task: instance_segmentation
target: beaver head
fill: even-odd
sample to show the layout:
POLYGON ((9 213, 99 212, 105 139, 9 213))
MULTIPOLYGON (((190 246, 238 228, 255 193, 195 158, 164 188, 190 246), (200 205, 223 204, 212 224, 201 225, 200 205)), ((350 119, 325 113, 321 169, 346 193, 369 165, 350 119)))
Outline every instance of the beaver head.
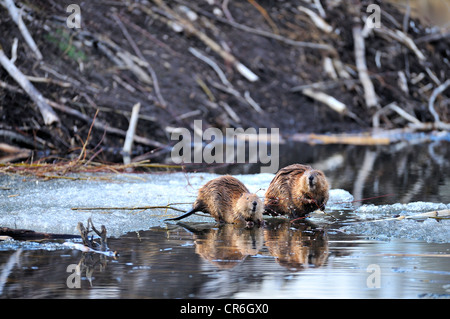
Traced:
POLYGON ((303 190, 306 191, 314 193, 328 188, 328 184, 324 175, 321 171, 317 170, 307 170, 303 175, 301 178, 302 180, 301 182, 303 190))
MULTIPOLYGON (((256 194, 248 193, 243 193, 236 203, 235 211, 236 217, 247 222, 256 222, 260 223, 263 219, 264 205, 262 201, 256 194)), ((252 223, 247 223, 250 225, 252 223)))

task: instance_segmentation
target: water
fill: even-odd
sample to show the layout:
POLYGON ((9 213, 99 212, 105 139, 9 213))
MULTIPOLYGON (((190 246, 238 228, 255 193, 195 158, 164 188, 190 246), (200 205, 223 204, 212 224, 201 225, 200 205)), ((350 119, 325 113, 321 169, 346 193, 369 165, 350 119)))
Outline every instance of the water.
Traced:
MULTIPOLYGON (((315 213, 308 220, 293 222, 278 218, 267 218, 265 228, 241 229, 230 226, 218 226, 208 217, 192 216, 181 225, 164 223, 162 219, 180 214, 176 211, 163 209, 143 209, 144 206, 163 206, 169 203, 188 203, 173 205, 184 210, 189 208, 200 186, 217 175, 210 172, 158 174, 81 174, 79 180, 56 179, 47 181, 15 176, 0 176, 0 184, 4 189, 0 190, 0 225, 13 228, 25 228, 46 232, 77 234, 76 225, 78 221, 85 223, 90 216, 97 227, 103 224, 108 228, 108 247, 120 254, 116 258, 84 253, 67 247, 62 240, 42 241, 0 241, 0 298, 305 298, 450 298, 450 221, 433 219, 390 221, 372 221, 403 215, 409 216, 431 210, 450 209, 448 144, 398 145, 372 148, 333 146, 322 147, 294 144, 281 149, 280 166, 296 162, 308 163, 323 170, 329 179, 332 187, 326 215, 315 213), (78 278, 70 267, 78 264, 89 266, 78 278)), ((227 172, 237 176, 254 192, 266 187, 274 175, 257 173, 258 167, 250 164, 226 168, 227 172)), ((224 167, 215 172, 224 173, 224 167)))

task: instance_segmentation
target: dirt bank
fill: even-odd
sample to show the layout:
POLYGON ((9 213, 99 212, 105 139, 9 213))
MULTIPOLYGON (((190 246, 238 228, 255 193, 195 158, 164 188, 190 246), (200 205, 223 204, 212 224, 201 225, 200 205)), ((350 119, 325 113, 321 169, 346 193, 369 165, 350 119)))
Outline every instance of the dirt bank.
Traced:
POLYGON ((193 128, 193 119, 202 119, 204 127, 278 127, 283 134, 302 132, 331 133, 367 130, 375 125, 383 129, 400 128, 412 125, 421 129, 442 128, 449 122, 447 77, 450 73, 448 29, 430 27, 417 19, 401 6, 377 1, 321 1, 321 7, 301 1, 87 1, 42 1, 15 1, 18 8, 22 8, 24 21, 43 56, 41 61, 25 42, 10 13, 4 8, 0 8, 0 45, 8 58, 16 51, 17 58, 14 63, 44 97, 60 120, 50 125, 45 125, 43 116, 29 96, 4 68, 0 68, 0 142, 20 149, 22 156, 12 160, 30 158, 29 149, 35 158, 46 156, 78 156, 83 146, 99 161, 115 161, 122 148, 133 105, 141 103, 133 152, 140 159, 148 158, 149 152, 171 143, 170 134, 177 127, 193 128), (82 18, 80 28, 69 28, 66 21, 73 22, 68 4, 79 4, 82 18), (379 12, 380 27, 363 29, 366 18, 378 21, 371 14, 379 12), (368 4, 376 4, 379 11, 368 11, 368 4), (15 37, 18 41, 17 50, 13 49, 15 37))

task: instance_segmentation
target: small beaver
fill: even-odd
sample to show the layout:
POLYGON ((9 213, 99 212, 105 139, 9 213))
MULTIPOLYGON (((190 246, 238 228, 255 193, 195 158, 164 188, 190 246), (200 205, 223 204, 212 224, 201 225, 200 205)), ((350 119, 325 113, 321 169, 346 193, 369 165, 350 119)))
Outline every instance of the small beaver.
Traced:
POLYGON ((196 212, 201 211, 209 214, 214 217, 216 221, 227 223, 246 223, 246 226, 253 226, 255 223, 260 225, 264 222, 262 216, 264 209, 263 203, 256 194, 250 193, 244 184, 234 177, 227 175, 213 179, 199 189, 197 198, 193 205, 192 209, 184 215, 174 218, 165 220, 180 220, 196 212))
POLYGON ((289 215, 293 218, 297 218, 302 217, 318 209, 324 210, 329 197, 329 185, 323 172, 316 170, 309 166, 298 164, 293 164, 279 170, 271 182, 265 194, 265 213, 273 215, 289 215))

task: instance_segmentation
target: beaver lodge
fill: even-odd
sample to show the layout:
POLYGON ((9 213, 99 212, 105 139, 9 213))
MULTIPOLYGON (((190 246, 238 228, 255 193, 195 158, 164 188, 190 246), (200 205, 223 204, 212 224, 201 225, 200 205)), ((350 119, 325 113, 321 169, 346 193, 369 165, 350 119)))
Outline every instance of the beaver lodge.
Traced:
MULTIPOLYGON (((0 115, 0 154, 2 162, 45 158, 51 162, 58 158, 78 158, 84 151, 84 158, 102 162, 119 161, 130 122, 136 125, 132 155, 133 160, 149 160, 160 150, 171 144, 170 133, 180 127, 192 130, 195 119, 202 119, 205 127, 235 127, 277 127, 285 137, 298 133, 333 134, 347 132, 366 132, 373 129, 418 131, 449 130, 450 45, 448 15, 441 24, 431 9, 414 5, 416 1, 404 2, 345 0, 278 1, 273 0, 221 1, 214 0, 188 1, 179 0, 117 1, 50 1, 4 0, 0 9, 0 115), (131 121, 133 109, 137 120, 131 121)), ((436 13, 449 12, 446 1, 437 2, 436 13)))

